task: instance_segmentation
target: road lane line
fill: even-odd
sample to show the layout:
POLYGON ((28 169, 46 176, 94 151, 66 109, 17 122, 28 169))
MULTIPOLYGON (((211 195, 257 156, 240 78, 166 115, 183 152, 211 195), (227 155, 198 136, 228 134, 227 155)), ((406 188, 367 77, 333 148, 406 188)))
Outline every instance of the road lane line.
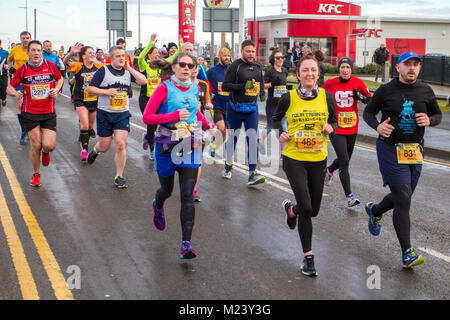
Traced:
POLYGON ((0 186, 0 221, 4 230, 14 266, 19 283, 22 296, 24 300, 40 300, 34 279, 31 272, 23 247, 16 229, 9 209, 7 205, 1 185, 0 186))
POLYGON ((447 256, 436 251, 432 249, 424 248, 420 248, 420 247, 417 249, 433 256, 445 261, 445 262, 450 263, 450 257, 447 256))
POLYGON ((67 285, 66 281, 62 273, 59 265, 31 209, 27 202, 19 183, 16 177, 2 146, 0 144, 0 160, 6 173, 12 191, 17 204, 29 231, 48 276, 56 297, 59 300, 74 300, 73 296, 67 285))

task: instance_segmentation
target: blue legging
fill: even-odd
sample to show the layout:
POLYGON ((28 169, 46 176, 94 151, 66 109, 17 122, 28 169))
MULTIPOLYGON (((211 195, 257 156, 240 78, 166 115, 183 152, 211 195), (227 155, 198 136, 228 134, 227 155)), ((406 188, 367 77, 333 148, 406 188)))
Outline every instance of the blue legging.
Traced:
POLYGON ((226 163, 232 163, 238 137, 239 137, 239 131, 236 132, 236 130, 241 129, 243 122, 245 127, 248 152, 247 157, 249 165, 249 171, 251 172, 255 171, 258 159, 258 149, 257 145, 258 141, 258 125, 259 115, 258 110, 250 113, 242 113, 234 111, 229 102, 227 105, 226 120, 227 129, 235 130, 233 135, 229 130, 227 134, 228 138, 225 144, 226 152, 226 163), (230 139, 232 135, 235 139, 230 139))

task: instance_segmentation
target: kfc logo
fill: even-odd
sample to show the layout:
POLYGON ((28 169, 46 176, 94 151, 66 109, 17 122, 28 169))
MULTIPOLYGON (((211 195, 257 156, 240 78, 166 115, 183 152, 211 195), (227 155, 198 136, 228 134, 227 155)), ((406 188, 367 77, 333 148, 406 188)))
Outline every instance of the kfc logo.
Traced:
POLYGON ((342 12, 341 8, 345 6, 343 5, 329 4, 325 4, 321 3, 317 12, 320 13, 332 13, 341 14, 342 12))
POLYGON ((366 36, 370 38, 373 36, 377 38, 381 38, 381 34, 380 33, 384 30, 380 29, 370 29, 364 28, 362 29, 355 29, 354 28, 353 33, 366 33, 366 36))

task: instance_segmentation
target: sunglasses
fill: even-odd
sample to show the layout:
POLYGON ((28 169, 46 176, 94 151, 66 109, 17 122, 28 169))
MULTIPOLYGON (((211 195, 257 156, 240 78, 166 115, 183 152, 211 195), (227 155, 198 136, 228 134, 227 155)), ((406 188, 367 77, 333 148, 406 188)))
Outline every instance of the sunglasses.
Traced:
POLYGON ((191 63, 181 62, 178 63, 178 64, 181 68, 185 68, 186 66, 190 69, 194 69, 195 65, 191 63))
POLYGON ((275 58, 275 59, 280 60, 280 59, 284 59, 284 56, 278 56, 276 57, 275 58))

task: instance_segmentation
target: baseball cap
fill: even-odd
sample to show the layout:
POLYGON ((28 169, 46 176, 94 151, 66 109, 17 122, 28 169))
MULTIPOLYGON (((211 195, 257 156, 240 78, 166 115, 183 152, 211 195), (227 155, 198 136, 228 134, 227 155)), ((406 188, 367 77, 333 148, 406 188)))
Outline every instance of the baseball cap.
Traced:
POLYGON ((399 56, 397 63, 398 64, 399 64, 408 60, 414 58, 418 59, 421 63, 422 61, 422 60, 419 55, 415 52, 409 51, 410 52, 405 52, 399 56))

